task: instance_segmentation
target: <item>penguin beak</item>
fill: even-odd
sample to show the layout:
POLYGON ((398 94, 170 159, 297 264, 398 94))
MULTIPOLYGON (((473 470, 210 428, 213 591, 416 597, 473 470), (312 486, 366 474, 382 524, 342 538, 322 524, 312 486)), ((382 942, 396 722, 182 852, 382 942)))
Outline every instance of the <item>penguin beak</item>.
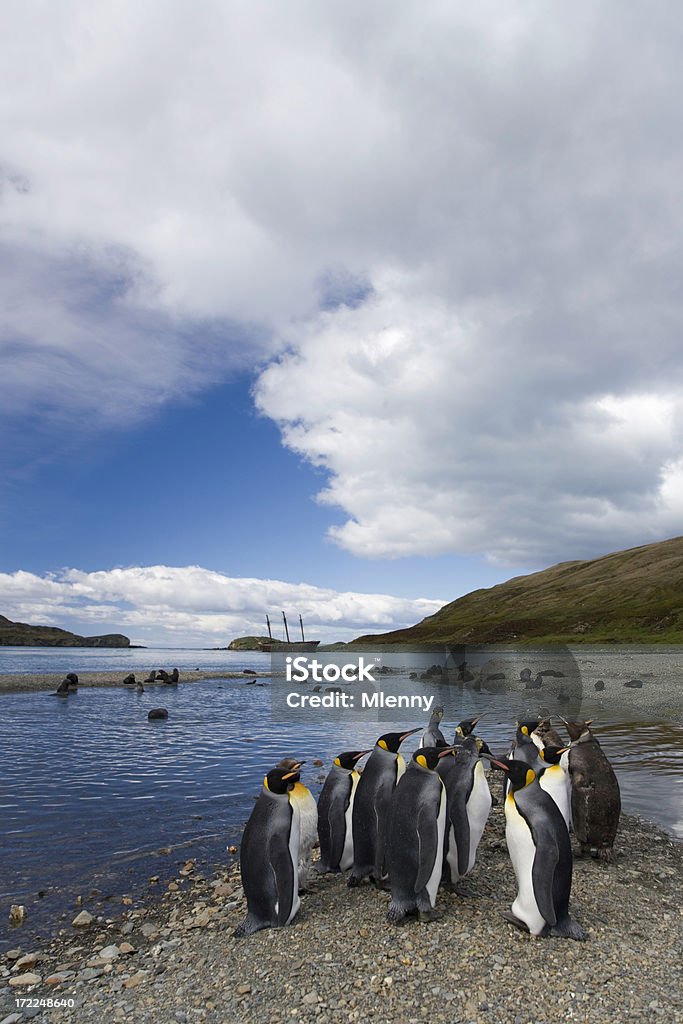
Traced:
POLYGON ((367 750, 360 751, 355 754, 353 758, 354 762, 357 762, 362 757, 371 752, 371 750, 369 749, 367 750))
POLYGON ((408 737, 420 731, 423 727, 422 726, 410 730, 400 735, 400 741, 402 742, 408 737))
POLYGON ((562 754, 570 749, 570 748, 571 747, 567 746, 563 748, 561 748, 558 750, 558 754, 562 754))
POLYGON ((481 752, 480 757, 484 758, 490 762, 491 764, 500 769, 507 772, 510 770, 508 765, 492 756, 485 753, 481 752))
POLYGON ((457 749, 454 745, 449 747, 443 748, 439 751, 438 755, 439 759, 451 753, 457 749))

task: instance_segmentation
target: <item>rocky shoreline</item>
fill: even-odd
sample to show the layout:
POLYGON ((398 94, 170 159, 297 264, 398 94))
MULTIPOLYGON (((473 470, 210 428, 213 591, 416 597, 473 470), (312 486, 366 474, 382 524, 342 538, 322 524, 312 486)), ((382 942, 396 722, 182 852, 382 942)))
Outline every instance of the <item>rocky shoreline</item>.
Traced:
POLYGON ((88 927, 63 929, 43 950, 21 949, 21 929, 17 929, 15 948, 0 958, 0 1024, 52 1016, 66 1023, 132 1019, 143 1024, 238 1021, 280 1024, 376 1020, 410 1024, 428 1019, 493 1024, 562 1021, 683 1020, 683 908, 679 899, 683 875, 683 846, 648 822, 624 815, 616 843, 617 861, 613 866, 590 859, 576 860, 571 912, 589 933, 586 944, 559 939, 537 940, 515 930, 500 916, 514 897, 514 876, 505 845, 502 807, 494 807, 482 840, 477 866, 466 882, 467 896, 440 893, 437 905, 444 917, 433 924, 410 923, 399 929, 386 922, 388 895, 368 885, 350 891, 339 874, 317 878, 292 927, 237 940, 231 934, 246 912, 237 862, 208 878, 194 861, 186 862, 160 895, 137 905, 124 895, 120 916, 94 916, 88 927), (17 1008, 16 1000, 35 1000, 37 1005, 17 1008), (59 1008, 39 1005, 50 998, 59 1008))

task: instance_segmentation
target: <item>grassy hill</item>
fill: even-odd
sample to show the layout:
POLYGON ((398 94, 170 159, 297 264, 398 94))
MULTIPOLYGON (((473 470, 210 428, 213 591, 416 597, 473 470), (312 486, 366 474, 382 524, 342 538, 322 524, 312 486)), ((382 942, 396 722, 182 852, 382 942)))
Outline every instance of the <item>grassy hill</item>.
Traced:
POLYGON ((111 634, 99 636, 84 637, 56 627, 35 625, 11 621, 4 616, 0 615, 0 646, 102 647, 107 648, 126 648, 130 646, 129 638, 121 634, 111 634))
POLYGON ((448 604, 413 627, 380 635, 367 635, 354 640, 354 645, 446 643, 672 643, 683 643, 683 536, 669 540, 614 553, 593 560, 566 562, 527 576, 517 577, 494 587, 475 591, 448 604))

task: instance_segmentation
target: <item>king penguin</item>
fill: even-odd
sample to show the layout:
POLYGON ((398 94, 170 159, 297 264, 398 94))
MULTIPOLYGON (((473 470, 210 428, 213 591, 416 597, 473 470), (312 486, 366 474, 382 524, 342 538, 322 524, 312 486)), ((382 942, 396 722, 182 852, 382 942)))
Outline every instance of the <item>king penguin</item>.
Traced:
POLYGON ((434 909, 438 887, 441 879, 446 818, 446 795, 443 782, 435 770, 440 758, 448 755, 452 748, 422 747, 417 750, 392 795, 387 835, 386 858, 391 898, 388 914, 388 921, 399 925, 407 915, 417 914, 422 922, 436 918, 434 909))
POLYGON ((348 882, 349 887, 358 886, 366 876, 370 876, 377 884, 381 884, 385 876, 385 852, 386 832, 390 802, 394 788, 405 770, 405 763, 399 752, 400 745, 409 736, 421 730, 417 728, 400 733, 386 733, 378 739, 357 785, 352 813, 353 863, 348 882))
POLYGON ((350 868, 353 862, 353 844, 352 817, 355 792, 361 775, 356 771, 357 763, 369 750, 343 752, 336 757, 324 784, 318 800, 318 832, 320 843, 320 862, 319 869, 320 873, 344 871, 350 868))
MULTIPOLYGON (((518 720, 516 733, 507 758, 522 761, 535 771, 540 771, 543 765, 539 755, 539 747, 533 738, 533 734, 539 723, 538 718, 526 720, 518 720)), ((503 796, 507 796, 510 786, 509 775, 505 775, 503 787, 504 791, 503 796)))
POLYGON ((540 786, 535 773, 524 760, 491 758, 491 763, 504 771, 510 782, 510 791, 505 801, 506 841, 517 882, 518 891, 510 912, 504 914, 507 920, 537 936, 545 937, 549 935, 582 940, 586 938, 585 931, 568 915, 573 870, 571 845, 566 824, 554 801, 540 786))
POLYGON ((621 804, 619 784, 615 773, 599 742, 590 729, 591 721, 577 723, 565 722, 571 741, 568 757, 568 765, 572 788, 571 805, 574 834, 580 845, 582 856, 594 850, 599 859, 610 861, 615 859, 613 848, 620 818, 621 804))
POLYGON ((285 926, 293 920, 300 906, 298 891, 298 869, 300 828, 298 803, 292 799, 293 788, 299 779, 298 771, 276 768, 266 775, 262 790, 245 828, 241 844, 240 861, 242 883, 247 902, 247 916, 235 930, 234 937, 243 937, 264 928, 285 926))
MULTIPOLYGON (((318 814, 316 802, 309 789, 296 777, 290 799, 297 804, 299 812, 300 833, 299 856, 299 892, 305 892, 310 878, 312 854, 313 848, 318 839, 318 814)), ((300 762, 290 758, 283 758, 275 767, 297 772, 305 762, 300 762)))
POLYGON ((492 799, 475 737, 470 735, 457 746, 452 757, 444 757, 437 769, 443 780, 447 797, 447 817, 443 872, 443 882, 455 888, 461 879, 474 868, 478 846, 491 809, 492 799))
POLYGON ((434 709, 431 715, 429 723, 422 735, 419 743, 419 747, 446 747, 446 742, 445 737, 441 731, 440 726, 444 713, 444 709, 441 705, 434 709))

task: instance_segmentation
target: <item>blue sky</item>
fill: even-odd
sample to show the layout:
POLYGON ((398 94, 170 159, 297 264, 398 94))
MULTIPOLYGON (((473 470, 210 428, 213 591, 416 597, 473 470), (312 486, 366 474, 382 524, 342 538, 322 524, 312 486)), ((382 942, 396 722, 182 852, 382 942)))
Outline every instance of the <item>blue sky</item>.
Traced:
POLYGON ((683 223, 678 4, 664 2, 655 20, 645 0, 580 2, 558 12, 532 0, 503 11, 496 2, 419 9, 403 0, 331 8, 306 0, 292 7, 205 0, 199 5, 40 3, 30 0, 10 11, 0 47, 0 307, 0 608, 12 618, 54 623, 92 633, 119 628, 139 642, 210 645, 259 628, 265 610, 299 612, 323 640, 409 625, 461 593, 564 560, 589 557, 680 533, 683 519, 683 306, 679 282, 683 223))

